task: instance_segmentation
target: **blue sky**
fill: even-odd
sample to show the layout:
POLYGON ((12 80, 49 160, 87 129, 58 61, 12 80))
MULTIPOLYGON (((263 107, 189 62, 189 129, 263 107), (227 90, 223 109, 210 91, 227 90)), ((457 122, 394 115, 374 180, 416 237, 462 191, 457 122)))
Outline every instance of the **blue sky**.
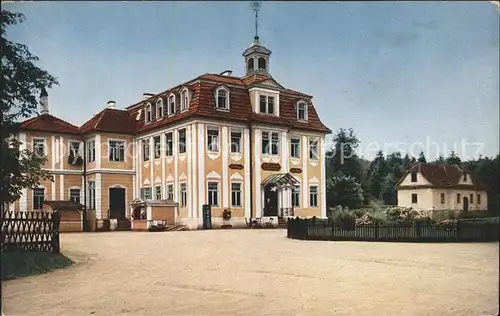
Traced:
MULTIPOLYGON (((260 16, 260 41, 272 50, 270 72, 276 80, 286 87, 313 95, 313 102, 323 122, 333 130, 352 127, 361 141, 360 154, 368 158, 379 148, 391 152, 397 146, 404 151, 417 154, 423 148, 432 159, 439 153, 447 153, 454 148, 464 158, 481 155, 495 155, 499 150, 499 15, 497 7, 489 2, 264 2, 260 16)), ((78 125, 104 108, 108 100, 115 100, 118 107, 125 107, 140 100, 144 92, 159 92, 204 73, 216 73, 232 68, 234 75, 242 76, 244 71, 243 50, 251 44, 254 33, 253 13, 248 2, 109 2, 33 2, 3 3, 4 9, 24 13, 27 21, 9 30, 8 38, 28 45, 33 53, 40 57, 40 64, 59 79, 60 85, 49 91, 51 113, 78 125)))

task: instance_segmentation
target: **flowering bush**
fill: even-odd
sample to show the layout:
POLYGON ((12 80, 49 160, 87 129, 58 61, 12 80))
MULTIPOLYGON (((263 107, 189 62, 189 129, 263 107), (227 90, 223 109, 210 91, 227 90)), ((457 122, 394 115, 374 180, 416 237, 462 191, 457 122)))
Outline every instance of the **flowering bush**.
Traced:
POLYGON ((442 220, 436 223, 436 227, 443 230, 454 230, 458 221, 459 220, 453 219, 445 219, 447 220, 442 220))
POLYGON ((417 210, 410 207, 406 207, 390 206, 385 209, 385 214, 388 221, 407 224, 412 224, 417 221, 431 220, 431 212, 423 210, 417 210))

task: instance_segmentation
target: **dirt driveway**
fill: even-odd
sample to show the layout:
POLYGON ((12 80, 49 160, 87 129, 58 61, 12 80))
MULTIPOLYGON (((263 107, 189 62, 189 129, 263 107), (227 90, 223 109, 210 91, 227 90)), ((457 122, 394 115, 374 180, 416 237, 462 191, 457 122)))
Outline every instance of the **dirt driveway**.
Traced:
POLYGON ((499 277, 499 243, 427 244, 341 242, 308 242, 286 239, 284 230, 216 230, 206 231, 156 233, 122 232, 62 235, 62 251, 78 262, 75 266, 44 275, 3 282, 4 315, 283 315, 493 315, 498 313, 499 277))

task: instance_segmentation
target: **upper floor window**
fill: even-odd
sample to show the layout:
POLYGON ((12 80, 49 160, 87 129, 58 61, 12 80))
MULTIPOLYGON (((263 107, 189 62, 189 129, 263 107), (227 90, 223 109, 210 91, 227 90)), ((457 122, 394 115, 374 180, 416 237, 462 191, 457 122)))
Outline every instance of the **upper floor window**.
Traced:
POLYGON ((156 186, 155 189, 155 193, 156 197, 155 195, 156 200, 161 200, 162 196, 161 191, 162 187, 160 186, 156 186))
POLYGON ((217 89, 216 94, 216 108, 219 109, 224 110, 228 110, 229 108, 229 92, 226 88, 222 87, 221 87, 217 89))
POLYGON ((161 98, 157 100, 156 105, 156 117, 157 119, 161 119, 163 116, 163 101, 161 98))
POLYGON ((309 142, 309 159, 312 160, 317 160, 318 158, 318 140, 316 139, 310 139, 309 142))
POLYGON ((151 105, 149 102, 146 106, 145 111, 145 123, 150 123, 152 120, 152 112, 151 105))
POLYGON ((275 114, 275 104, 274 99, 276 99, 272 96, 269 96, 261 95, 259 99, 260 105, 260 113, 269 114, 275 114))
POLYGON ((113 161, 118 162, 124 161, 124 157, 125 143, 124 141, 114 141, 110 140, 108 145, 109 151, 109 161, 113 161))
POLYGON ((38 210, 44 209, 43 208, 45 193, 45 189, 43 188, 37 188, 33 189, 33 209, 38 210))
POLYGON ((151 200, 152 198, 152 189, 151 187, 147 187, 145 188, 141 188, 140 191, 141 198, 144 200, 151 200))
POLYGON ((207 147, 208 151, 214 152, 218 152, 219 150, 219 128, 215 127, 208 127, 207 130, 207 147))
POLYGON ((165 153, 166 151, 166 156, 172 156, 173 154, 173 134, 172 132, 168 132, 167 134, 166 132, 166 146, 165 153))
POLYGON ((156 136, 153 138, 154 146, 154 158, 156 159, 160 158, 161 152, 161 140, 160 136, 156 136))
POLYGON ((174 198, 174 185, 170 183, 171 184, 167 184, 166 197, 167 200, 173 200, 174 198))
POLYGON ((183 129, 178 130, 179 140, 179 154, 187 153, 186 152, 186 130, 185 128, 183 129))
POLYGON ((262 134, 262 154, 275 155, 279 155, 279 143, 280 145, 279 136, 279 132, 271 132, 263 131, 262 134))
POLYGON ((188 110, 189 106, 189 92, 187 88, 184 88, 181 93, 181 111, 185 111, 188 110))
POLYGON ((33 138, 32 142, 33 148, 33 153, 38 156, 44 156, 46 155, 45 140, 44 138, 33 138))
POLYGON ((92 140, 87 142, 87 162, 94 162, 96 157, 95 156, 95 140, 92 140))
POLYGON ((300 158, 300 136, 292 136, 291 139, 291 143, 290 154, 292 158, 300 158))
POLYGON ((176 95, 172 94, 168 97, 168 106, 167 111, 169 116, 175 114, 176 103, 175 100, 175 96, 176 95))
POLYGON ((417 182, 417 172, 412 172, 411 175, 411 182, 417 182))
POLYGON ((149 161, 150 152, 150 148, 149 139, 145 139, 142 141, 143 153, 143 161, 149 161))
POLYGON ((242 133, 240 129, 231 129, 231 153, 241 153, 241 147, 242 137, 242 133))
POLYGON ((304 120, 304 121, 308 120, 308 117, 307 104, 303 102, 299 102, 297 106, 297 119, 300 120, 304 120))
POLYGON ((80 144, 80 142, 78 141, 69 141, 69 148, 68 159, 68 163, 71 164, 75 165, 81 163, 80 144))

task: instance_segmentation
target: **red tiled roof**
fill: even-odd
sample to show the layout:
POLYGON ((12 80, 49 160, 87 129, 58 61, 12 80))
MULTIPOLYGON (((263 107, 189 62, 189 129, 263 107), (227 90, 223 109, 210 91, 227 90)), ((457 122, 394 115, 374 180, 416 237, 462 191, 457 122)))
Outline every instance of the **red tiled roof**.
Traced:
POLYGON ((88 121, 82 125, 79 129, 81 133, 89 133, 94 131, 107 132, 119 133, 128 134, 134 134, 135 130, 134 123, 128 111, 110 108, 106 108, 100 112, 93 117, 88 121))
POLYGON ((420 172, 426 180, 430 182, 431 186, 443 188, 483 189, 486 187, 472 173, 466 172, 470 177, 474 185, 459 184, 460 180, 465 172, 454 164, 439 164, 421 163, 417 163, 409 169, 398 183, 396 187, 400 187, 400 184, 407 175, 412 172, 420 172))
POLYGON ((57 133, 78 134, 79 132, 78 127, 52 115, 48 114, 42 114, 35 117, 27 120, 21 123, 21 129, 26 130, 39 131, 57 133))

